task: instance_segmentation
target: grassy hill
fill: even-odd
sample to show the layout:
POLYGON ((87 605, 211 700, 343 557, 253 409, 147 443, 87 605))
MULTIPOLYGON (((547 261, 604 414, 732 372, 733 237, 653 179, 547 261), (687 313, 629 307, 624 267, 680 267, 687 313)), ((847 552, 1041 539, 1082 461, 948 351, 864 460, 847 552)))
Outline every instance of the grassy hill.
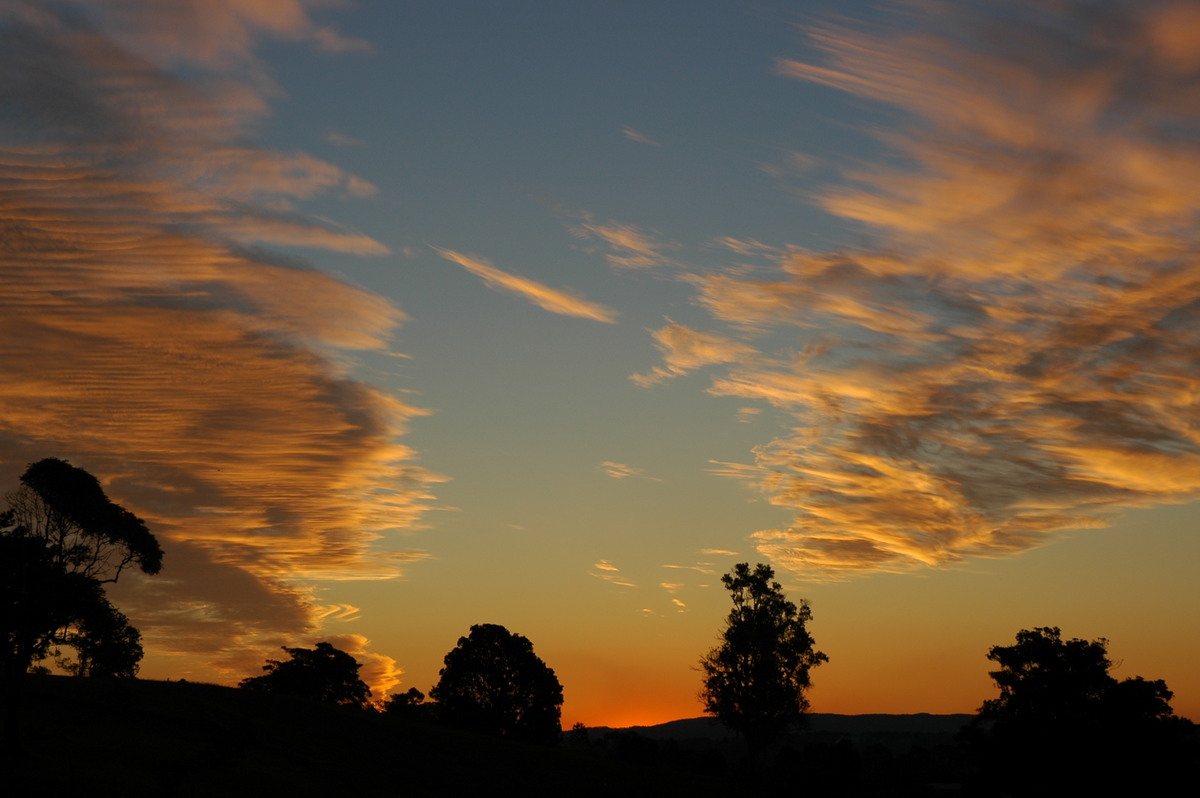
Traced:
POLYGON ((55 676, 29 677, 22 717, 23 751, 5 766, 3 795, 139 796, 417 796, 483 794, 606 796, 695 792, 701 794, 734 788, 721 774, 700 775, 638 765, 590 748, 529 746, 363 711, 357 711, 286 697, 197 683, 144 681, 106 682, 55 676))

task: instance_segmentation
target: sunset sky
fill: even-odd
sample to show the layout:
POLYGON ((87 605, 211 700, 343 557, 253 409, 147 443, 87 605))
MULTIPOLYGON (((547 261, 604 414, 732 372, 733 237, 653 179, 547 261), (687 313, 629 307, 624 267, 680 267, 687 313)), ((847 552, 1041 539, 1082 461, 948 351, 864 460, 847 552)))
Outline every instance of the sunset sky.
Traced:
POLYGON ((830 661, 812 673, 814 712, 973 712, 994 693, 985 652, 1025 627, 1060 626, 1065 637, 1108 637, 1115 675, 1166 679, 1178 713, 1200 720, 1200 151, 1200 5, 1190 0, 842 0, 346 0, 0 0, 0 484, 11 488, 28 462, 59 456, 96 474, 112 498, 143 517, 166 549, 161 576, 123 579, 110 593, 144 635, 143 677, 235 682, 287 646, 328 640, 358 657, 376 696, 435 684, 442 658, 473 623, 497 623, 528 637, 565 686, 564 724, 637 725, 700 715, 698 658, 715 643, 730 603, 719 578, 737 562, 771 562, 792 599, 812 603, 812 633, 830 661))

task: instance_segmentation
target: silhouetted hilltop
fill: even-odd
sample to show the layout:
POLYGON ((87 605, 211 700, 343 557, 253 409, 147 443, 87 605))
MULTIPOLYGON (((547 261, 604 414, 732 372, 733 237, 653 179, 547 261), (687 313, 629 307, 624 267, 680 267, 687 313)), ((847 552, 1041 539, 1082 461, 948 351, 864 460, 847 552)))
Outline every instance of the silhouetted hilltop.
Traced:
MULTIPOLYGON (((813 713, 806 716, 805 727, 787 736, 792 741, 804 742, 816 739, 848 739, 862 746, 877 743, 893 749, 922 745, 929 746, 953 743, 955 736, 975 716, 968 714, 935 715, 926 713, 906 715, 884 714, 845 715, 813 713)), ((654 726, 637 726, 619 730, 602 727, 588 729, 594 739, 612 731, 634 732, 646 738, 660 741, 673 740, 681 744, 702 741, 735 741, 737 737, 713 717, 700 717, 674 721, 654 726)))

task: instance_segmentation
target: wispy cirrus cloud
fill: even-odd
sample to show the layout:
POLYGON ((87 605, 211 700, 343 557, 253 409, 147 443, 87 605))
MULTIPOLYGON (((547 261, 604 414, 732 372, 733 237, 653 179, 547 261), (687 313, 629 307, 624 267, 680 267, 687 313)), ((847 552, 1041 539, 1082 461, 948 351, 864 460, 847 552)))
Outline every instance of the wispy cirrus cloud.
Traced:
POLYGON ((621 573, 620 569, 607 559, 602 559, 593 565, 594 571, 588 572, 594 577, 621 587, 636 587, 636 584, 632 582, 621 573))
POLYGON ((664 365, 655 367, 648 373, 631 375, 630 379, 635 383, 644 387, 684 374, 702 367, 732 362, 755 355, 753 347, 730 338, 716 334, 700 332, 668 320, 668 325, 652 333, 657 346, 663 355, 664 365))
POLYGON ((653 481, 660 481, 659 478, 646 475, 643 469, 612 461, 603 461, 596 469, 610 478, 617 479, 638 478, 653 481))
POLYGON ((671 260, 665 253, 671 245, 658 240, 652 232, 644 230, 634 225, 613 221, 603 224, 595 222, 590 214, 584 213, 580 223, 571 226, 570 230, 576 236, 584 240, 599 242, 605 252, 604 257, 610 265, 623 269, 643 269, 672 264, 671 260))
POLYGON ((655 147, 662 147, 661 143, 630 127, 623 127, 622 134, 629 140, 655 147))
POLYGON ((110 495, 146 520, 167 551, 161 578, 123 580, 113 593, 144 633, 151 659, 177 662, 174 673, 246 675, 280 646, 334 621, 315 599, 316 581, 391 578, 424 554, 398 544, 397 533, 416 527, 438 478, 419 467, 400 440, 408 423, 424 411, 345 375, 336 358, 339 349, 385 350, 404 315, 388 301, 317 271, 291 255, 272 254, 264 243, 379 255, 387 248, 361 234, 305 217, 295 204, 320 193, 366 196, 370 184, 303 153, 271 153, 246 143, 246 121, 263 112, 271 91, 252 59, 253 42, 265 35, 320 39, 302 3, 8 3, 0 13, 0 365, 0 477, 11 486, 26 463, 48 456, 64 457, 98 475, 110 495), (186 61, 187 80, 171 70, 186 61))
MULTIPOLYGON (((873 231, 878 247, 828 254, 731 242, 729 249, 758 263, 687 277, 720 332, 706 333, 754 347, 754 355, 697 363, 713 372, 710 393, 769 403, 782 414, 787 430, 756 448, 752 463, 718 464, 722 473, 751 482, 776 504, 795 512, 792 526, 756 533, 759 550, 779 564, 815 577, 943 565, 969 556, 1013 554, 1041 544, 1060 529, 1096 526, 1119 509, 1200 496, 1200 437, 1193 425, 1200 386, 1200 248, 1200 151, 1194 89, 1200 70, 1200 17, 1193 4, 1166 1, 1140 3, 937 3, 885 30, 819 24, 808 31, 825 58, 820 64, 780 61, 779 72, 895 107, 905 121, 875 132, 897 157, 876 168, 856 164, 819 199, 827 210, 873 231), (935 27, 918 34, 904 28, 919 22, 935 27)), ((660 343, 667 375, 679 348, 660 343)))
POLYGON ((354 137, 335 129, 331 129, 326 133, 325 138, 326 141, 338 147, 361 147, 365 145, 364 141, 354 137))
POLYGON ((432 248, 444 258, 459 265, 480 277, 489 287, 518 295, 549 312, 608 323, 615 323, 616 311, 562 290, 554 289, 532 280, 500 270, 485 260, 476 257, 437 247, 432 248))

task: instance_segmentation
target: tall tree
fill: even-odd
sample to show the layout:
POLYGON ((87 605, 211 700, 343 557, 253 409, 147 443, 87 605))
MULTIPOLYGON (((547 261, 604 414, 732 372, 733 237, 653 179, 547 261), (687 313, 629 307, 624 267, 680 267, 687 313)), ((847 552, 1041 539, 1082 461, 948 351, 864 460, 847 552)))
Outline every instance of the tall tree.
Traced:
POLYGON ((828 660, 828 656, 814 648, 814 642, 805 625, 811 620, 811 608, 802 600, 799 606, 788 600, 770 567, 760 563, 751 571, 747 563, 739 563, 721 580, 731 594, 733 603, 720 644, 700 660, 704 675, 701 697, 705 710, 745 738, 751 757, 804 715, 809 706, 805 693, 810 684, 809 670, 828 660))
POLYGON ((243 679, 238 686, 246 689, 286 694, 344 706, 366 707, 371 693, 368 685, 357 675, 361 666, 353 656, 336 648, 328 642, 319 642, 314 649, 282 647, 291 658, 287 660, 267 660, 262 675, 243 679))
MULTIPOLYGON (((109 500, 93 475, 60 459, 45 459, 29 466, 20 479, 20 488, 5 495, 9 509, 0 514, 0 668, 3 678, 4 723, 6 739, 11 742, 17 738, 16 713, 23 677, 33 663, 46 657, 56 645, 86 645, 92 641, 88 628, 97 630, 117 612, 105 597, 103 584, 116 582, 127 567, 135 566, 148 575, 160 571, 163 553, 157 541, 137 516, 109 500)), ((121 614, 123 625, 136 633, 121 614)), ((122 629, 126 644, 132 636, 122 629)), ((141 645, 133 640, 139 659, 141 645)))
POLYGON ((459 638, 456 647, 445 656, 438 684, 430 691, 439 718, 449 723, 482 732, 536 742, 556 743, 561 730, 562 687, 554 673, 534 652, 532 643, 522 635, 511 633, 503 626, 492 624, 472 625, 468 636, 459 638))

